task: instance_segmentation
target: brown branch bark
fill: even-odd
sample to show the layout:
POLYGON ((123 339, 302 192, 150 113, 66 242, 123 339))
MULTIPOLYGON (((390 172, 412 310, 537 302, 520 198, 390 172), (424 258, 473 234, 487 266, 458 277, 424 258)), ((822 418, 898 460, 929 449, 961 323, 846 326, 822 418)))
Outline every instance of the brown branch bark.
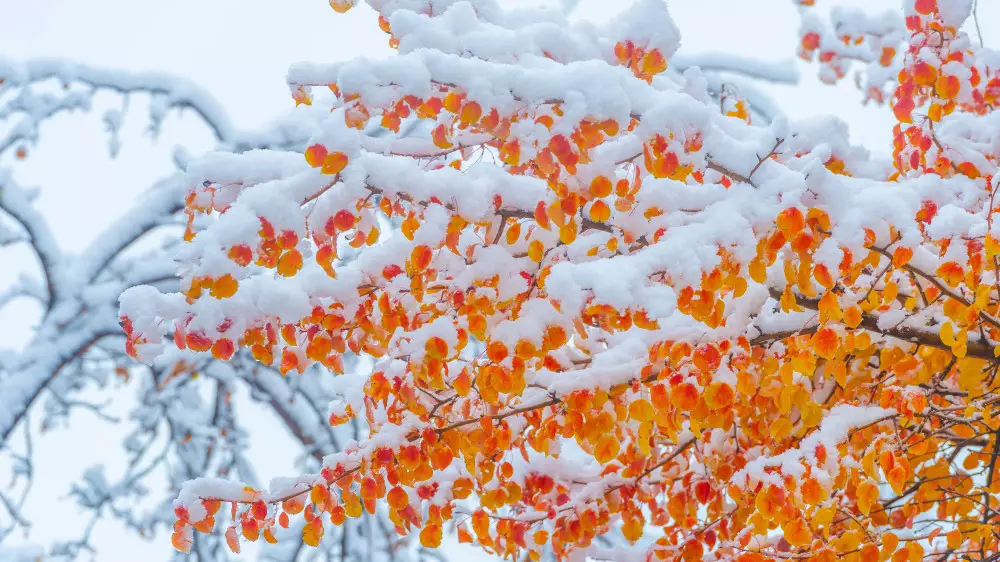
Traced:
MULTIPOLYGON (((910 343, 951 351, 951 346, 944 343, 936 333, 916 329, 911 327, 901 326, 882 328, 878 326, 879 317, 868 313, 862 313, 862 321, 859 326, 867 330, 910 343)), ((978 341, 968 341, 967 346, 967 356, 974 357, 991 361, 996 359, 994 355, 994 347, 986 343, 978 341)), ((796 301, 800 306, 813 310, 819 310, 819 300, 796 295, 796 301)), ((781 298, 781 292, 773 289, 769 289, 771 296, 777 300, 781 298)), ((766 337, 766 333, 759 337, 766 337)))
MULTIPOLYGON (((968 300, 953 290, 934 276, 927 273, 909 264, 904 264, 903 269, 916 275, 926 280, 938 289, 942 294, 959 302, 967 307, 972 305, 972 302, 968 300)), ((984 311, 980 311, 979 316, 983 320, 996 328, 1000 329, 1000 321, 984 311)), ((892 260, 892 254, 886 250, 874 246, 870 249, 892 260)))

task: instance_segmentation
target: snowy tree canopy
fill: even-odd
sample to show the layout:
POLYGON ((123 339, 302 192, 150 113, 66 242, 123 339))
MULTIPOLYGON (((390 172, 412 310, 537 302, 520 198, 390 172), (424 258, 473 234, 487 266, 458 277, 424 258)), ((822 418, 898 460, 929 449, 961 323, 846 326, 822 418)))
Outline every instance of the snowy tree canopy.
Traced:
MULTIPOLYGON (((997 558, 998 365, 1000 244, 992 229, 1000 126, 992 107, 1000 94, 997 54, 973 42, 960 27, 973 11, 968 0, 904 0, 903 12, 875 16, 835 9, 825 21, 803 0, 800 55, 819 58, 821 78, 837 82, 853 64, 866 100, 885 103, 896 119, 893 158, 883 159, 849 142, 847 126, 833 116, 799 123, 754 115, 754 104, 734 89, 715 89, 696 63, 680 73, 669 69, 682 37, 663 1, 639 0, 605 26, 571 22, 555 11, 505 11, 494 1, 369 0, 398 54, 388 59, 294 65, 287 77, 297 104, 331 110, 302 155, 277 151, 211 154, 188 167, 186 247, 181 251, 181 291, 134 287, 120 298, 130 355, 148 363, 181 348, 223 360, 242 348, 290 378, 319 364, 340 384, 329 423, 367 422, 368 436, 324 457, 322 470, 271 483, 266 490, 211 478, 189 482, 176 500, 175 547, 189 549, 194 531, 224 503, 244 516, 228 536, 231 548, 301 517, 306 543, 321 544, 325 532, 386 504, 397 532, 436 548, 446 528, 500 556, 624 560, 922 559, 997 558), (393 132, 417 121, 430 138, 371 137, 365 130, 373 122, 393 132), (347 352, 372 359, 370 372, 346 373, 342 359, 347 352)), ((355 2, 332 0, 339 12, 355 2)))
MULTIPOLYGON (((974 0, 902 0, 902 9, 879 14, 835 7, 824 15, 808 0, 795 0, 801 19, 797 49, 827 83, 853 78, 865 103, 877 104, 895 120, 891 157, 851 143, 848 126, 834 115, 792 122, 753 82, 795 82, 793 69, 733 57, 679 54, 682 35, 663 0, 638 0, 607 23, 575 21, 559 10, 510 10, 497 0, 367 0, 396 54, 390 58, 297 64, 288 70, 293 116, 262 133, 239 133, 212 98, 192 85, 157 75, 126 75, 44 61, 0 64, 13 113, 25 115, 3 150, 32 142, 45 115, 86 106, 93 89, 152 95, 154 128, 172 107, 195 111, 216 135, 219 149, 195 159, 179 153, 177 171, 85 253, 64 256, 32 206, 32 194, 1 170, 4 240, 33 248, 43 276, 10 291, 42 302, 46 313, 30 345, 3 362, 0 426, 6 444, 40 395, 51 392, 67 409, 88 371, 144 373, 149 388, 135 417, 144 429, 127 447, 136 460, 120 484, 89 470, 73 496, 100 515, 102 505, 139 530, 170 525, 174 548, 207 560, 261 541, 283 560, 317 547, 338 558, 435 557, 446 535, 513 560, 834 561, 1000 560, 1000 236, 992 228, 1000 145, 1000 56, 965 31, 977 25, 974 0), (304 450, 299 473, 260 484, 245 460, 231 391, 242 384, 270 406, 304 450), (139 494, 145 465, 180 458, 170 478, 177 495, 145 520, 123 505, 139 494), (32 84, 49 78, 86 87, 38 96, 32 84), (167 242, 149 253, 135 243, 163 229, 167 242), (159 430, 169 436, 159 457, 149 450, 159 430)), ((114 152, 119 114, 105 115, 114 152)), ((338 13, 352 9, 358 0, 329 0, 338 13)), ((2 495, 4 507, 19 526, 17 503, 2 495)), ((86 549, 86 536, 64 551, 86 549)))

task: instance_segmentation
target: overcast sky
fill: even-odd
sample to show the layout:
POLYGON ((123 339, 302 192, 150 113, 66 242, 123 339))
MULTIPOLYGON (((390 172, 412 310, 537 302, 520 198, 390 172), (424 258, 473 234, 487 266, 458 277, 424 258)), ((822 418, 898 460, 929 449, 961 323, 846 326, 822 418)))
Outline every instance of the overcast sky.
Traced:
MULTIPOLYGON (((283 78, 289 64, 304 60, 320 62, 342 60, 359 55, 388 56, 385 34, 378 30, 373 13, 365 5, 343 16, 333 12, 324 0, 0 0, 0 56, 21 60, 39 57, 58 57, 125 70, 169 72, 191 78, 215 94, 240 128, 256 128, 293 107, 283 78)), ((119 160, 109 161, 99 114, 62 117, 43 128, 41 145, 16 170, 21 184, 41 186, 40 208, 52 219, 56 237, 70 250, 81 249, 112 218, 124 211, 136 195, 172 169, 170 148, 181 143, 196 153, 211 148, 211 136, 191 118, 169 118, 161 140, 155 144, 143 135, 145 99, 131 103, 119 160)), ((670 0, 670 9, 683 32, 682 53, 726 52, 773 61, 793 58, 797 41, 797 17, 791 0, 670 0)), ((80 528, 76 507, 62 499, 81 468, 107 460, 114 475, 121 434, 83 413, 72 418, 72 428, 56 430, 35 443, 40 482, 26 514, 36 524, 27 540, 44 544, 80 528)), ((784 111, 793 118, 832 113, 850 121, 855 141, 888 153, 892 119, 884 108, 860 108, 860 94, 849 82, 834 88, 818 84, 814 69, 800 63, 801 87, 768 87, 784 111)), ((125 533, 116 524, 105 524, 96 533, 100 561, 165 560, 170 548, 165 534, 154 545, 125 533)), ((262 481, 289 473, 291 451, 266 415, 260 413, 252 454, 262 481)), ((24 340, 37 311, 25 305, 6 310, 0 332, 5 348, 24 340)), ((581 0, 574 17, 603 20, 630 0, 581 0)), ((1000 1, 988 0, 979 9, 988 45, 996 45, 1000 34, 1000 1)), ((819 0, 821 7, 833 4, 879 10, 899 7, 899 0, 819 0)), ((3 257, 23 267, 32 267, 28 254, 16 253, 3 257)), ((98 99, 98 107, 116 107, 121 101, 109 96, 98 99)), ((0 287, 13 280, 14 270, 0 270, 0 287)), ((540 1, 500 0, 502 5, 521 6, 540 1)), ((5 485, 7 466, 0 462, 0 485, 5 485)), ((118 414, 127 415, 127 401, 122 401, 118 414)))

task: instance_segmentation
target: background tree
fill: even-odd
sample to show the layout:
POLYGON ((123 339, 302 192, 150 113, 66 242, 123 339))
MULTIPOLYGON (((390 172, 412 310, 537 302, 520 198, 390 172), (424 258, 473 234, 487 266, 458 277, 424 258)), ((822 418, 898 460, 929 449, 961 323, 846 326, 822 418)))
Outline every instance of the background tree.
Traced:
MULTIPOLYGON (((225 363, 183 352, 172 354, 153 366, 140 368, 124 356, 124 342, 117 316, 117 294, 138 282, 173 291, 178 287, 174 257, 183 234, 186 151, 180 146, 173 152, 178 171, 154 184, 121 219, 110 224, 87 249, 74 256, 60 248, 45 217, 32 206, 37 191, 19 185, 14 168, 0 168, 0 230, 4 247, 28 246, 37 258, 39 276, 24 275, 0 295, 0 310, 22 298, 37 301, 44 313, 25 348, 5 351, 0 366, 0 450, 11 457, 15 469, 10 489, 0 490, 1 521, 0 546, 16 532, 44 522, 28 520, 21 511, 35 483, 32 433, 39 424, 44 428, 68 422, 71 411, 83 408, 111 423, 126 423, 131 429, 121 448, 128 464, 122 479, 110 480, 101 465, 68 475, 64 484, 77 506, 92 513, 89 525, 79 530, 79 537, 47 547, 47 554, 60 559, 75 559, 93 550, 92 532, 102 519, 114 517, 142 536, 156 537, 173 524, 172 499, 184 482, 207 476, 233 476, 255 483, 258 476, 244 455, 249 435, 242 421, 246 407, 233 398, 241 385, 253 399, 268 408, 288 436, 301 444, 299 467, 318 471, 323 455, 358 437, 359 425, 331 428, 325 410, 334 393, 325 373, 315 368, 292 380, 237 353, 225 363), (106 405, 84 398, 96 387, 108 394, 132 387, 138 395, 128 420, 118 420, 104 410, 106 405), (158 489, 165 475, 168 490, 158 489)), ((0 115, 3 119, 0 156, 14 162, 28 157, 39 141, 39 126, 64 112, 91 110, 95 96, 113 92, 125 101, 143 95, 150 100, 149 126, 154 136, 172 111, 195 113, 223 149, 239 152, 263 148, 302 151, 307 138, 316 132, 315 115, 298 113, 262 131, 238 131, 218 102, 209 93, 182 78, 152 73, 124 73, 57 60, 19 62, 0 61, 0 115)), ((333 559, 398 559, 438 557, 409 547, 383 519, 374 518, 346 528, 319 553, 333 559)), ((222 530, 202 537, 193 545, 192 560, 227 559, 222 530)), ((306 557, 300 540, 261 550, 264 560, 294 560, 306 557)), ((124 111, 111 110, 104 114, 112 156, 117 153, 124 111)), ((22 549, 25 559, 36 559, 38 548, 22 549)))

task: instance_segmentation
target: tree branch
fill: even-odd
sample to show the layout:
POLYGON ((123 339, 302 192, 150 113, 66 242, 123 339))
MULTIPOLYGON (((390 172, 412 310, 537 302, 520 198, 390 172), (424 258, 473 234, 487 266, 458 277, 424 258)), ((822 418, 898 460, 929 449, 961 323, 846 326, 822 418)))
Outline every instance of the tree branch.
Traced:
MULTIPOLYGON (((879 328, 879 317, 868 313, 863 313, 861 322, 859 326, 869 331, 918 345, 927 346, 951 351, 951 347, 943 342, 937 332, 921 330, 913 327, 897 326, 886 328, 879 328)), ((976 341, 968 341, 968 347, 967 356, 990 360, 995 360, 993 347, 987 343, 976 341)), ((801 306, 813 310, 819 310, 819 299, 812 299, 799 295, 795 295, 796 302, 801 306)), ((769 287, 770 296, 776 300, 780 300, 782 292, 769 287)), ((766 333, 759 337, 766 337, 766 333)), ((789 334, 785 337, 795 334, 789 334)))
POLYGON ((224 141, 232 138, 235 130, 224 108, 211 93, 189 80, 163 73, 149 72, 126 72, 91 66, 61 59, 36 59, 18 63, 0 57, 0 77, 5 80, 4 87, 20 87, 53 78, 67 85, 76 82, 88 85, 97 90, 110 90, 121 94, 144 93, 163 95, 166 99, 166 108, 186 108, 194 110, 212 131, 217 140, 224 141))
POLYGON ((32 206, 28 193, 14 182, 8 171, 0 170, 0 208, 18 222, 30 238, 30 244, 39 261, 48 292, 47 311, 52 309, 61 292, 62 287, 58 269, 62 260, 62 253, 44 217, 32 206))

